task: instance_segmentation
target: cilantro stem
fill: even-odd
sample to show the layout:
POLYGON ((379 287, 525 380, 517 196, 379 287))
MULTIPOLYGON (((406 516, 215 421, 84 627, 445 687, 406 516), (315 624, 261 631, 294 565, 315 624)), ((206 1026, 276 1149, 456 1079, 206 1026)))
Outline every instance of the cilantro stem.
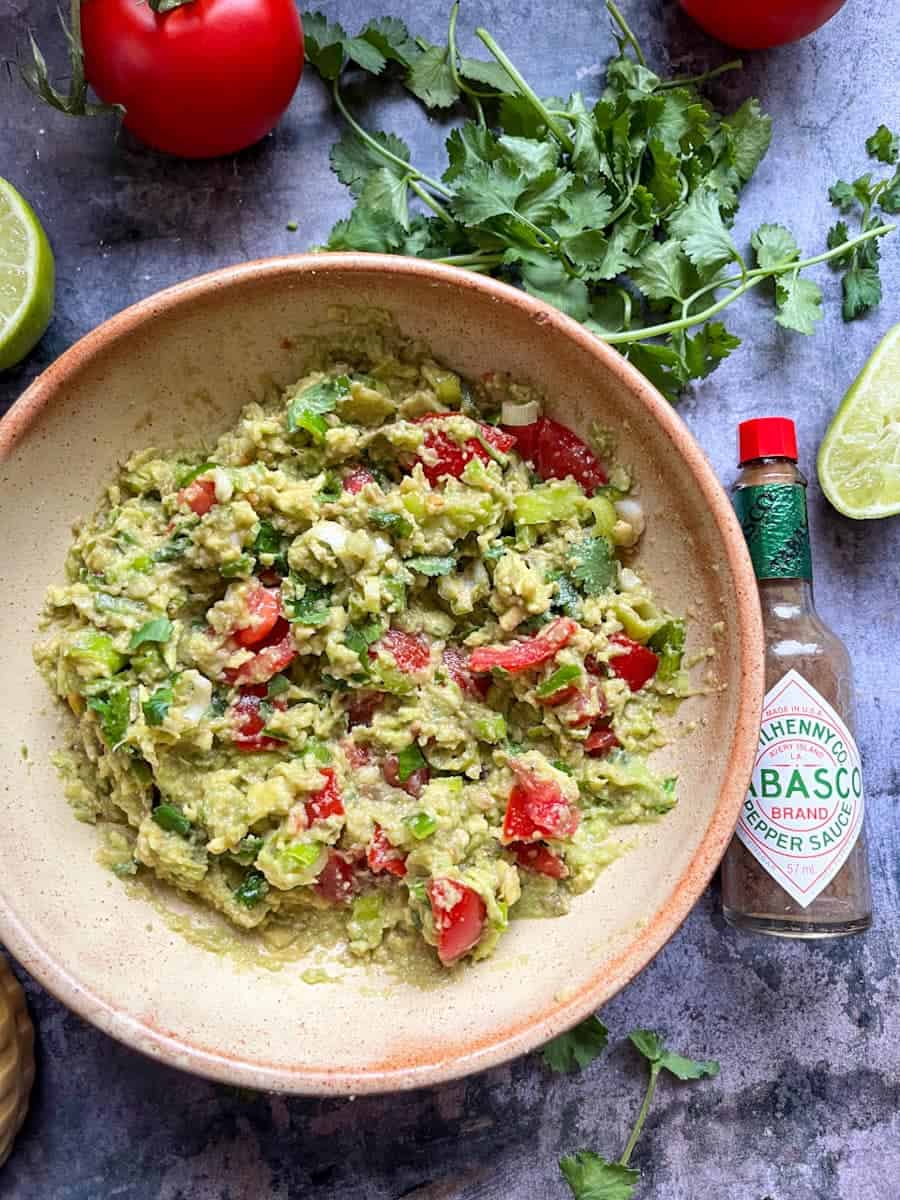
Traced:
POLYGON ((372 137, 355 119, 347 108, 341 95, 338 77, 332 83, 332 94, 336 107, 360 139, 386 160, 404 169, 408 174, 411 181, 421 181, 447 199, 452 199, 453 193, 443 184, 412 166, 410 162, 394 154, 372 137))
POLYGON ((695 314, 656 325, 604 335, 603 340, 610 344, 622 344, 670 334, 705 322, 765 279, 791 271, 797 271, 840 257, 858 245, 875 237, 884 236, 896 229, 896 224, 882 224, 851 239, 834 248, 815 256, 774 265, 766 268, 757 268, 733 277, 716 281, 699 290, 684 303, 688 306, 703 294, 725 286, 732 289, 728 294, 707 308, 695 314))
POLYGON ((660 1064, 653 1061, 650 1065, 649 1079, 643 1102, 639 1111, 637 1119, 622 1155, 618 1161, 620 1165, 627 1166, 641 1133, 651 1105, 660 1072, 660 1064))
POLYGON ((475 109, 478 122, 482 128, 486 128, 487 124, 481 99, 493 99, 494 93, 481 91, 470 86, 459 73, 457 58, 456 30, 459 8, 459 0, 455 0, 450 12, 448 31, 448 42, 449 66, 454 84, 459 92, 468 96, 475 109))
POLYGON ((611 0, 606 0, 606 7, 609 14, 619 28, 625 40, 633 49, 638 63, 642 66, 646 66, 646 60, 638 42, 617 5, 611 0))
POLYGON ((494 254, 483 251, 477 251, 470 254, 464 254, 439 258, 433 261, 448 265, 472 269, 489 269, 503 263, 503 254, 494 254))
POLYGON ((419 184, 415 178, 409 178, 408 185, 413 192, 443 221, 455 229, 457 226, 457 222, 447 210, 419 184))
POLYGON ((659 91, 691 84, 695 85, 706 82, 732 70, 739 70, 743 68, 743 60, 738 57, 704 73, 692 76, 678 76, 668 80, 662 81, 656 86, 655 91, 659 91))
POLYGON ((489 32, 480 26, 475 31, 476 35, 483 43, 534 110, 567 152, 571 154, 574 150, 574 143, 514 65, 502 50, 489 32))

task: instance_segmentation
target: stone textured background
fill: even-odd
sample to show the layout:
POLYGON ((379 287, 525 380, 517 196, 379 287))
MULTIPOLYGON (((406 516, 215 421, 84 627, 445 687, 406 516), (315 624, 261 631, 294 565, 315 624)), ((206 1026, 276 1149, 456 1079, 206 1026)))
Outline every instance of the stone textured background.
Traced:
MULTIPOLYGON (((617 1038, 637 1024, 661 1028, 686 1052, 722 1061, 720 1079, 694 1086, 663 1085, 635 1161, 645 1174, 640 1196, 681 1200, 895 1200, 900 1194, 900 1085, 898 768, 900 520, 855 525, 831 511, 812 482, 811 508, 819 605, 849 643, 857 673, 859 734, 866 767, 877 919, 869 935, 846 943, 796 946, 741 936, 723 926, 714 889, 651 966, 601 1014, 617 1038)), ((567 1194, 556 1159, 575 1147, 619 1152, 639 1100, 643 1068, 621 1044, 578 1078, 551 1077, 537 1055, 435 1090, 352 1101, 271 1098, 206 1083, 144 1060, 86 1025, 25 979, 38 1030, 39 1075, 30 1118, 0 1179, 1 1200, 306 1200, 562 1200, 567 1194)), ((108 315, 174 281, 237 260, 302 249, 322 238, 349 200, 327 168, 327 149, 339 128, 317 79, 309 75, 275 134, 241 156, 209 163, 181 163, 150 153, 103 122, 77 124, 37 106, 15 79, 0 78, 0 171, 31 198, 54 243, 60 277, 56 317, 44 341, 24 365, 0 377, 0 411, 58 354, 108 315)), ((820 249, 833 216, 824 191, 834 178, 867 170, 863 141, 882 119, 897 125, 900 69, 900 10, 894 0, 852 0, 827 27, 802 44, 748 57, 746 71, 723 78, 714 95, 730 107, 753 93, 776 118, 774 143, 745 197, 736 230, 743 237, 759 220, 786 219, 809 252, 820 249)), ((876 314, 848 328, 840 320, 836 281, 819 269, 829 297, 828 315, 814 338, 805 339, 774 326, 762 295, 746 297, 727 318, 746 346, 682 403, 682 412, 726 484, 733 476, 735 424, 747 416, 779 412, 796 417, 807 468, 830 415, 879 336, 900 317, 900 237, 884 246, 885 301, 876 314)), ((559 0, 551 9, 526 0, 495 0, 463 7, 463 44, 476 23, 487 24, 541 93, 599 89, 600 65, 613 44, 598 0, 559 0)), ((731 56, 693 27, 668 0, 623 0, 622 7, 658 69, 701 70, 731 56)), ((425 170, 439 166, 441 131, 410 103, 380 94, 367 113, 403 133, 425 170)), ((11 58, 33 24, 46 48, 59 41, 52 0, 0 0, 0 58, 11 58)), ((436 39, 447 13, 444 2, 397 0, 387 7, 436 39)), ((323 6, 353 29, 382 6, 343 0, 323 6)))

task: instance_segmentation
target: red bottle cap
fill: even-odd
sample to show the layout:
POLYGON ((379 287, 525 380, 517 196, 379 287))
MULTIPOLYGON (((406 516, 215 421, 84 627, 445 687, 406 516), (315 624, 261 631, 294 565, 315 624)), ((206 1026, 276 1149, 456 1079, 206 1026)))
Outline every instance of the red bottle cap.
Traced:
POLYGON ((792 419, 781 417, 764 417, 741 422, 738 429, 739 466, 753 459, 768 457, 783 457, 795 462, 799 459, 795 425, 792 419))

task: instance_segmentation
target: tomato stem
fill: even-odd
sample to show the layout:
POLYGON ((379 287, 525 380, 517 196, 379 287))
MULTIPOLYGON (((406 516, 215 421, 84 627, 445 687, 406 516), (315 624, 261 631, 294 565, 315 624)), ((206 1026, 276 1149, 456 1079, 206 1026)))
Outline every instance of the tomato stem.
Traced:
POLYGON ((567 152, 571 154, 574 149, 574 143, 567 133, 543 103, 515 66, 502 50, 489 32, 480 26, 475 30, 476 35, 484 44, 523 96, 567 152))

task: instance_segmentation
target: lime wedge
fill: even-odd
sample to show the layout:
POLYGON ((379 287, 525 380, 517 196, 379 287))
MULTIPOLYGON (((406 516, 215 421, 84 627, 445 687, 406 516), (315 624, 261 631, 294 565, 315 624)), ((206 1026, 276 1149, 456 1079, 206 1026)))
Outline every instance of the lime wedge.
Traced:
POLYGON ((52 314, 54 295, 54 261, 48 240, 32 208, 10 183, 0 177, 0 370, 13 366, 30 351, 45 331, 52 314))
POLYGON ((899 323, 887 332, 847 392, 826 433, 818 454, 818 477, 824 493, 835 508, 846 516, 856 519, 880 518, 900 513, 900 327, 899 323))

